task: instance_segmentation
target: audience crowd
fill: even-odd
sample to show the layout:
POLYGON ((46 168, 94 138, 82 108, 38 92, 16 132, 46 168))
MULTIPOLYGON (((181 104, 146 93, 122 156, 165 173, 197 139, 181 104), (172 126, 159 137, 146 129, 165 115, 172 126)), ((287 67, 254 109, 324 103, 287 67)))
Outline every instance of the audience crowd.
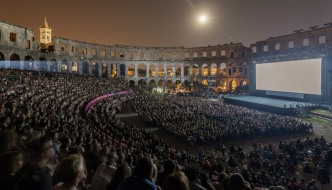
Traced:
POLYGON ((279 135, 307 131, 309 125, 295 119, 224 104, 218 101, 214 102, 200 98, 190 97, 167 96, 163 97, 140 94, 134 91, 128 94, 117 95, 98 101, 85 113, 84 107, 92 99, 108 93, 113 93, 128 90, 127 83, 121 79, 103 79, 90 76, 56 73, 0 69, 0 189, 51 189, 58 190, 71 189, 112 190, 143 189, 214 190, 234 190, 263 188, 270 189, 308 189, 329 188, 329 165, 331 161, 331 147, 324 137, 308 138, 274 144, 254 143, 248 152, 240 146, 225 147, 221 142, 214 150, 201 150, 195 155, 177 149, 154 134, 136 126, 123 124, 116 116, 125 106, 133 105, 140 116, 149 124, 160 126, 185 139, 193 145, 208 141, 222 142, 224 140, 241 138, 250 138, 262 135, 279 135))

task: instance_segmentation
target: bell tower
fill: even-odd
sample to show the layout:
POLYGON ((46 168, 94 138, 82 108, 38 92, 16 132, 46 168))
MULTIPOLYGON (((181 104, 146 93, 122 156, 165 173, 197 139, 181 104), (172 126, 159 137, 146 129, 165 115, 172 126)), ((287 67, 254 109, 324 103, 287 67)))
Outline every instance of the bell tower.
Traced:
POLYGON ((44 23, 40 28, 40 40, 41 48, 43 49, 47 49, 50 44, 52 41, 52 30, 50 26, 49 28, 47 21, 46 16, 44 22, 44 23))

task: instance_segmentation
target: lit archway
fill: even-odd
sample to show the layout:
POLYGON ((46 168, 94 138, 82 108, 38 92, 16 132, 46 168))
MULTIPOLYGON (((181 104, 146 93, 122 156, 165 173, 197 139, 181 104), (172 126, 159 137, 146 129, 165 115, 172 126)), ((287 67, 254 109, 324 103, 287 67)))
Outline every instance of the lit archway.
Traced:
POLYGON ((134 75, 135 77, 135 65, 134 64, 130 64, 128 65, 128 69, 127 76, 133 77, 134 75))
POLYGON ((156 66, 153 64, 151 64, 149 68, 149 75, 152 77, 156 77, 157 72, 156 71, 156 66))
POLYGON ((73 73, 77 74, 79 69, 78 66, 78 62, 77 61, 73 61, 72 64, 72 73, 73 73))
POLYGON ((221 76, 226 76, 227 74, 226 66, 227 68, 226 63, 221 63, 219 69, 219 74, 223 75, 221 76))
POLYGON ((166 66, 167 72, 167 76, 172 76, 173 74, 172 69, 172 65, 168 65, 166 66))
POLYGON ((193 72, 192 70, 193 74, 193 75, 198 76, 199 74, 199 68, 198 64, 194 64, 193 67, 193 72))
POLYGON ((157 72, 159 77, 163 77, 164 75, 164 65, 160 64, 158 64, 158 71, 157 72))
POLYGON ((210 70, 211 68, 211 73, 209 73, 213 76, 217 75, 217 69, 218 71, 217 64, 213 63, 212 62, 211 66, 210 70))
POLYGON ((69 71, 69 64, 67 60, 63 60, 61 63, 61 72, 64 73, 68 73, 69 71))
POLYGON ((108 64, 104 62, 103 64, 102 62, 102 78, 108 78, 108 64))
POLYGON ((10 68, 15 69, 20 69, 20 57, 16 54, 12 54, 10 57, 10 68))
POLYGON ((23 69, 26 70, 33 70, 33 63, 34 61, 32 57, 30 56, 25 56, 24 61, 23 69))
POLYGON ((181 65, 179 64, 178 63, 175 67, 175 77, 180 77, 181 75, 181 65))
POLYGON ((208 69, 209 71, 208 66, 207 64, 203 64, 201 68, 201 73, 202 71, 201 75, 204 76, 208 76, 209 74, 208 69))
POLYGON ((138 72, 138 74, 137 72, 138 77, 146 77, 146 65, 142 63, 137 66, 138 68, 137 67, 138 72))

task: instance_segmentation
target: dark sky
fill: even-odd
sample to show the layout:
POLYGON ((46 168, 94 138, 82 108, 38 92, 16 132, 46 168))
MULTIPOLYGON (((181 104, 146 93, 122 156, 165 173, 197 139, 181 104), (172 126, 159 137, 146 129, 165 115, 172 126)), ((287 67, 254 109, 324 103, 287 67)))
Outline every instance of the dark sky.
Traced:
POLYGON ((195 47, 240 42, 247 46, 257 41, 264 40, 272 36, 286 35, 297 29, 305 29, 317 25, 321 27, 326 23, 332 22, 332 0, 1 0, 0 19, 24 26, 33 29, 39 39, 39 28, 43 23, 45 15, 53 31, 53 35, 83 41, 109 45, 119 44, 124 45, 153 46, 176 46, 195 47), (202 25, 198 23, 197 18, 202 11, 208 15, 208 22, 202 25))

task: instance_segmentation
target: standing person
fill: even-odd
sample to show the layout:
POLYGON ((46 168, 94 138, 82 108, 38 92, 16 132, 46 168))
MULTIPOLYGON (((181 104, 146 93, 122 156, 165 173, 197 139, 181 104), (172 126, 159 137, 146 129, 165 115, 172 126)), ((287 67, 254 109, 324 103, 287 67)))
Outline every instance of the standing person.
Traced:
POLYGON ((86 179, 86 169, 84 160, 82 155, 80 154, 71 154, 63 160, 62 160, 58 166, 59 171, 59 175, 60 175, 63 181, 59 183, 54 186, 53 190, 76 190, 80 183, 86 179))
POLYGON ((127 178, 123 181, 122 181, 117 190, 157 190, 157 186, 153 183, 151 179, 153 171, 153 163, 150 158, 143 157, 138 160, 138 161, 133 175, 127 178))
POLYGON ((23 166, 22 171, 18 175, 18 179, 16 185, 17 185, 16 190, 52 190, 52 177, 48 166, 54 159, 55 153, 51 137, 43 136, 43 137, 36 139, 33 143, 31 148, 33 153, 32 160, 23 166))

